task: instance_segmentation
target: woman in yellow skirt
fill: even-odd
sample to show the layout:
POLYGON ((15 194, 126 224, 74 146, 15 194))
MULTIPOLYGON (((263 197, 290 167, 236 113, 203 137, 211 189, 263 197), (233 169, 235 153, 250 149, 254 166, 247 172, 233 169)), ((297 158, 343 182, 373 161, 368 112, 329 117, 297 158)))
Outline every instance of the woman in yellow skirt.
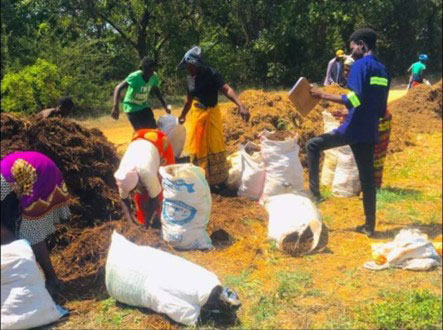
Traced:
POLYGON ((224 141, 221 110, 218 105, 218 92, 220 91, 228 98, 237 105, 240 114, 243 120, 247 122, 250 116, 249 112, 238 98, 235 92, 229 85, 225 83, 223 77, 214 69, 204 64, 200 47, 195 46, 186 53, 178 67, 187 69, 187 100, 183 108, 179 121, 182 125, 186 122, 187 136, 185 150, 189 155, 192 163, 203 168, 212 191, 219 192, 226 188, 225 183, 228 177, 228 168, 226 158, 226 149, 224 141))

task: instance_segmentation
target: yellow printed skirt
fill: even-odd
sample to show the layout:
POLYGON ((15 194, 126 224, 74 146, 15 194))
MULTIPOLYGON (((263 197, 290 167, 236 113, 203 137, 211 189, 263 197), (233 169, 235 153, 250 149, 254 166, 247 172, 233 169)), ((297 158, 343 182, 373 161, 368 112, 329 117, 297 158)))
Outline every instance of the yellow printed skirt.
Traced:
POLYGON ((185 146, 185 152, 190 156, 190 160, 194 165, 202 167, 205 171, 206 177, 210 185, 215 185, 220 184, 226 181, 228 177, 227 155, 224 140, 221 112, 219 106, 204 108, 199 103, 194 101, 186 119, 185 125, 187 132, 187 136, 185 146))

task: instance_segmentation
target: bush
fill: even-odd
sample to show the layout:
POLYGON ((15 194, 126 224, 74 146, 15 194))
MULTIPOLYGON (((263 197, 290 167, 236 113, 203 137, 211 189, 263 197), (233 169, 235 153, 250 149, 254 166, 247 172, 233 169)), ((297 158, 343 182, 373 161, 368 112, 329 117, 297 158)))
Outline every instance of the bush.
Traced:
POLYGON ((31 114, 56 103, 58 99, 62 94, 62 90, 68 81, 65 77, 62 79, 57 66, 42 59, 37 59, 34 65, 26 67, 22 70, 16 73, 12 72, 7 73, 2 80, 1 85, 1 103, 2 111, 9 112, 19 112, 27 114, 31 114))

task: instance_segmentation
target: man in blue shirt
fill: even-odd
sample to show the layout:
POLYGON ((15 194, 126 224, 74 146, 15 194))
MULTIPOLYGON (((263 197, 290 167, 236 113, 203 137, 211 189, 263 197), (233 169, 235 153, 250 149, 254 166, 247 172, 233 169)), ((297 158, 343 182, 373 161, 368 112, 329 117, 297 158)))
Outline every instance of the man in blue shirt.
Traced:
MULTIPOLYGON (((346 87, 351 91, 345 95, 337 95, 327 94, 315 89, 311 89, 311 96, 345 105, 347 109, 346 119, 339 128, 331 132, 320 135, 309 140, 306 147, 308 156, 309 180, 310 189, 315 201, 320 202, 324 200, 319 191, 319 166, 320 152, 324 150, 345 145, 350 145, 358 167, 363 195, 363 203, 366 220, 364 225, 356 227, 356 231, 372 236, 374 233, 376 221, 376 192, 373 163, 374 159, 374 146, 378 139, 378 122, 385 114, 390 83, 390 77, 384 66, 374 55, 377 37, 374 30, 366 28, 355 31, 350 38, 350 46, 352 53, 352 57, 356 60, 350 71, 346 87)), ((344 114, 335 112, 334 116, 339 117, 344 114)))

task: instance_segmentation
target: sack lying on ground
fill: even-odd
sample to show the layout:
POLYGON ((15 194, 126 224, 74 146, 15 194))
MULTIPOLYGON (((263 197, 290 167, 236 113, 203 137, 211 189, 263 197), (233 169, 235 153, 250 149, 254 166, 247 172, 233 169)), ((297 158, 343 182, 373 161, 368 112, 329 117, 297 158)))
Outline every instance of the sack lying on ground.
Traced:
POLYGON ((260 147, 252 142, 248 142, 240 147, 241 175, 241 182, 238 191, 238 196, 244 196, 252 200, 258 200, 262 194, 264 184, 265 176, 264 163, 261 155, 259 151, 260 147))
POLYGON ((390 267, 394 267, 411 270, 428 270, 434 267, 441 265, 441 259, 434 247, 425 234, 421 233, 419 229, 403 229, 395 236, 394 241, 384 244, 373 245, 372 250, 374 261, 365 262, 364 267, 373 270, 382 270, 390 267))
POLYGON ((163 239, 171 244, 174 248, 186 250, 197 249, 207 249, 212 248, 212 244, 206 230, 210 214, 212 201, 209 186, 205 178, 204 170, 192 164, 178 164, 161 167, 159 171, 162 178, 163 196, 164 197, 161 218, 163 239))
POLYGON ((277 141, 271 140, 267 137, 272 133, 268 131, 264 131, 261 136, 260 140, 261 152, 264 161, 266 174, 263 192, 261 199, 262 204, 270 197, 286 193, 295 192, 300 192, 304 191, 304 176, 303 169, 299 157, 299 152, 300 148, 297 143, 297 138, 288 139, 284 141, 277 141))
POLYGON ((226 183, 229 188, 233 190, 238 190, 241 184, 242 171, 241 164, 241 156, 240 151, 238 151, 234 153, 227 157, 227 160, 229 168, 229 173, 228 178, 226 183))
POLYGON ((29 243, 25 240, 17 240, 9 244, 1 246, 1 329, 27 329, 46 325, 58 320, 69 313, 55 303, 46 289, 44 278, 38 267, 34 254, 29 243))
POLYGON ((186 130, 184 126, 178 123, 178 118, 172 115, 168 114, 160 117, 157 122, 158 128, 166 134, 174 152, 174 155, 177 159, 181 156, 186 138, 186 130))
POLYGON ((322 222, 321 217, 315 206, 309 198, 302 195, 290 194, 284 194, 272 197, 265 203, 265 207, 269 215, 268 232, 268 238, 276 242, 277 248, 292 255, 297 256, 316 251, 320 251, 324 249, 328 241, 328 228, 322 222))
MULTIPOLYGON (((109 295, 118 301, 132 306, 145 307, 159 313, 165 314, 175 321, 187 325, 195 325, 199 317, 201 310, 219 289, 221 294, 223 290, 216 275, 197 265, 180 257, 146 246, 139 246, 130 242, 114 231, 106 263, 106 287, 109 295)), ((227 299, 233 300, 232 293, 228 292, 227 299)), ((234 302, 238 308, 240 302, 234 302)), ((231 302, 223 300, 227 303, 231 302)))

